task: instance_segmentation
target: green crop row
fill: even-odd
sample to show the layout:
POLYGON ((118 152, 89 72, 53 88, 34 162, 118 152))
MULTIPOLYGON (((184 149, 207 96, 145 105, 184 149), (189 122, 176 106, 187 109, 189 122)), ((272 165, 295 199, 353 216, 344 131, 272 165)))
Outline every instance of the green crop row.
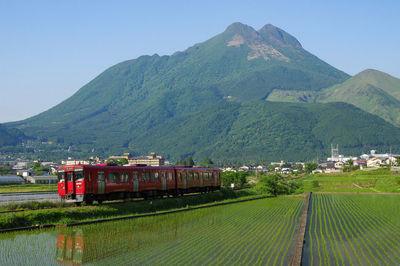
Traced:
POLYGON ((390 195, 330 194, 313 194, 311 201, 311 210, 309 216, 306 238, 306 247, 303 256, 303 263, 311 265, 365 265, 369 264, 376 265, 400 265, 400 208, 398 203, 400 202, 400 195, 390 195))
POLYGON ((84 263, 127 265, 162 265, 216 264, 235 265, 289 265, 296 238, 296 232, 304 203, 304 198, 278 197, 280 198, 270 198, 180 213, 98 224, 69 228, 60 228, 29 233, 21 232, 0 235, 0 264, 8 265, 13 264, 23 264, 29 261, 34 264, 50 264, 57 262, 67 264, 86 264, 84 263), (53 254, 46 258, 40 255, 40 251, 35 255, 30 250, 39 250, 43 248, 43 254, 53 254), (16 254, 26 254, 23 259, 16 254))

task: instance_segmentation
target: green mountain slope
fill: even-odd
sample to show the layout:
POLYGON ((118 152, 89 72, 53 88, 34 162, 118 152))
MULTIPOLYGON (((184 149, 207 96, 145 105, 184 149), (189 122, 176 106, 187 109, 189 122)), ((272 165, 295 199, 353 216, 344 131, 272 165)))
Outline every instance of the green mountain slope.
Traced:
POLYGON ((352 104, 367 112, 377 115, 392 124, 398 127, 400 126, 400 79, 395 78, 385 73, 376 70, 368 69, 343 82, 319 91, 306 91, 302 90, 292 91, 277 89, 273 90, 269 95, 267 101, 292 102, 344 102, 352 104))
POLYGON ((323 90, 318 97, 316 101, 323 102, 331 102, 338 101, 350 103, 372 114, 376 114, 387 121, 397 126, 400 126, 400 79, 397 79, 385 73, 378 71, 369 69, 358 74, 341 84, 338 84, 323 90))
POLYGON ((8 128, 6 127, 2 124, 0 124, 0 147, 5 146, 10 146, 20 144, 24 139, 25 141, 26 137, 20 130, 13 128, 8 128))
POLYGON ((180 122, 165 124, 157 128, 151 138, 141 136, 133 142, 133 146, 140 147, 142 152, 149 150, 156 150, 169 155, 179 154, 184 157, 190 155, 200 159, 208 156, 220 160, 229 159, 238 161, 249 160, 255 161, 266 160, 300 160, 324 158, 328 155, 330 143, 339 143, 342 152, 349 154, 356 154, 369 151, 372 147, 381 150, 388 150, 390 145, 399 149, 400 141, 397 137, 400 130, 378 117, 367 113, 351 105, 343 103, 313 104, 290 103, 284 104, 258 100, 244 103, 226 102, 212 106, 180 122))
POLYGON ((222 33, 202 43, 197 44, 182 52, 178 52, 170 56, 144 56, 112 66, 82 88, 70 98, 47 111, 26 120, 7 124, 17 127, 35 139, 45 139, 65 148, 71 147, 82 156, 86 156, 94 149, 96 154, 108 155, 129 151, 142 154, 152 151, 166 155, 173 160, 190 154, 198 158, 209 155, 222 160, 294 159, 303 160, 327 153, 330 143, 338 143, 346 150, 355 152, 370 148, 398 147, 396 139, 391 137, 399 133, 397 128, 374 116, 346 104, 308 104, 273 103, 265 101, 272 91, 320 93, 323 89, 347 80, 349 76, 308 53, 294 37, 280 29, 269 24, 258 31, 242 23, 233 23, 222 33))

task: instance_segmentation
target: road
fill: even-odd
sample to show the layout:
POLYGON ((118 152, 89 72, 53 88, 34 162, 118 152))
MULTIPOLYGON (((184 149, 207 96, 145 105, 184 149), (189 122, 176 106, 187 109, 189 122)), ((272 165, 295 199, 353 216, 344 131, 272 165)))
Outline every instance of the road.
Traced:
POLYGON ((57 201, 59 200, 58 195, 58 193, 52 192, 33 192, 31 193, 4 193, 0 194, 0 205, 4 205, 12 203, 21 203, 31 201, 57 201))

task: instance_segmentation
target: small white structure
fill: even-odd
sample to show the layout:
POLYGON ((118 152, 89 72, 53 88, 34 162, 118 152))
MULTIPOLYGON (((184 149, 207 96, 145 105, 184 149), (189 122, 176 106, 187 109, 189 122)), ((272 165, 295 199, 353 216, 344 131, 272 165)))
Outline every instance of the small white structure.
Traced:
POLYGON ((238 168, 240 169, 237 170, 242 171, 249 171, 250 169, 250 167, 245 165, 242 166, 238 168))

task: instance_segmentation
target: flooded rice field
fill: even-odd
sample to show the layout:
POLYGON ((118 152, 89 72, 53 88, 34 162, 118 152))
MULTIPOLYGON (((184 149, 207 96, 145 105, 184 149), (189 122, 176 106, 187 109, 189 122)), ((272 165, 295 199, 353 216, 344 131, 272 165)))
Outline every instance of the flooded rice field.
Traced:
POLYGON ((288 265, 292 256, 299 220, 304 202, 304 198, 272 198, 203 209, 173 214, 67 228, 60 228, 38 231, 9 233, 0 235, 0 265, 46 265, 69 264, 77 265, 88 264, 142 265, 167 264, 219 264, 230 265, 234 264, 263 265, 267 264, 288 265))
POLYGON ((310 201, 309 214, 305 238, 305 245, 303 250, 302 265, 400 265, 400 195, 334 194, 313 194, 310 201))

